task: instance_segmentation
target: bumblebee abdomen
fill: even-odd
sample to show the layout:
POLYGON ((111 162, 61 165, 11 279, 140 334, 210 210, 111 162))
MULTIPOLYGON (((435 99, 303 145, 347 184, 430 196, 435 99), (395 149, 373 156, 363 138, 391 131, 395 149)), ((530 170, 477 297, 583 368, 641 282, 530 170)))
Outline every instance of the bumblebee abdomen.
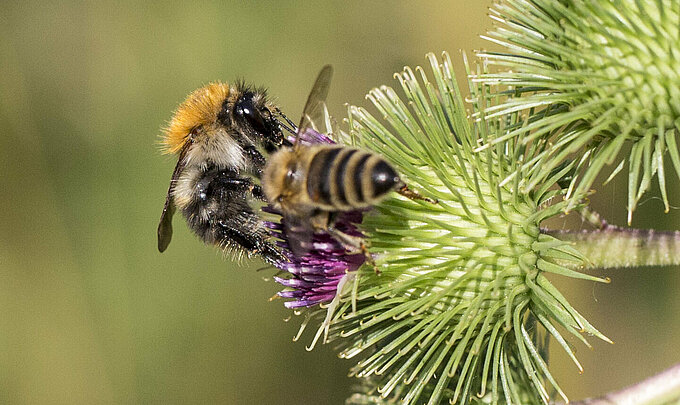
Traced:
POLYGON ((307 181, 307 191, 311 200, 321 208, 345 211, 367 207, 374 204, 399 183, 399 178, 395 170, 383 159, 377 155, 360 150, 344 147, 334 147, 330 146, 317 151, 310 164, 307 181))

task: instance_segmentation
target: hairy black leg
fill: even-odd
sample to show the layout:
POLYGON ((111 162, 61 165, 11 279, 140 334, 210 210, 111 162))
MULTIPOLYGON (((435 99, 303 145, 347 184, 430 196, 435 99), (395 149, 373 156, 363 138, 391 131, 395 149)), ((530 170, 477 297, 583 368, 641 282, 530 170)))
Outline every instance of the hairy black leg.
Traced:
POLYGON ((267 201, 261 186, 259 185, 253 185, 252 192, 253 196, 257 199, 261 201, 267 201))
POLYGON ((220 185, 226 190, 230 190, 236 192, 246 193, 261 201, 266 201, 266 198, 260 185, 255 183, 250 177, 239 177, 236 172, 228 170, 222 170, 220 171, 208 172, 196 185, 197 190, 204 200, 207 196, 208 186, 214 189, 220 185))
POLYGON ((243 218, 240 220, 231 218, 226 220, 220 220, 216 223, 220 228, 223 236, 237 243, 252 254, 258 254, 268 263, 273 265, 287 261, 286 257, 265 237, 256 233, 252 232, 252 229, 243 229, 243 222, 249 222, 247 218, 243 218))
POLYGON ((263 171, 266 164, 266 160, 264 157, 255 146, 250 145, 243 148, 243 149, 248 161, 250 161, 253 167, 253 171, 255 175, 259 178, 261 177, 263 171))
POLYGON ((270 235, 261 218, 254 212, 250 204, 252 198, 263 197, 260 187, 254 184, 252 178, 239 176, 237 172, 232 170, 220 170, 214 169, 205 173, 196 185, 196 191, 199 197, 194 204, 186 209, 184 213, 192 229, 204 239, 223 247, 238 246, 250 254, 257 254, 270 264, 286 261, 286 257, 281 252, 271 241, 270 235))

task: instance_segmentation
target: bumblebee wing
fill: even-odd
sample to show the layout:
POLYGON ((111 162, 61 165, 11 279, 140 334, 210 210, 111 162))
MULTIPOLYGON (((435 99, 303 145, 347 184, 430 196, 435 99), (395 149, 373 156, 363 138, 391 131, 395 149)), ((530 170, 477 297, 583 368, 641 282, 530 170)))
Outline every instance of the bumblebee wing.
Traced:
POLYGON ((158 241, 158 248, 159 252, 164 252, 167 248, 172 238, 172 218, 176 209, 173 201, 172 200, 172 190, 169 188, 161 216, 157 231, 158 241))
POLYGON ((308 129, 314 129, 314 124, 318 122, 325 122, 327 114, 325 103, 329 90, 330 84, 332 77, 333 70, 331 65, 325 65, 319 73, 306 102, 303 111, 301 120, 298 129, 295 145, 297 146, 301 137, 303 137, 308 129))
POLYGON ((190 142, 187 142, 180 151, 179 157, 171 179, 157 231, 158 243, 158 248, 159 252, 164 252, 167 248, 172 238, 172 218, 176 209, 172 195, 174 188, 174 186, 178 179, 186 164, 186 155, 190 142))

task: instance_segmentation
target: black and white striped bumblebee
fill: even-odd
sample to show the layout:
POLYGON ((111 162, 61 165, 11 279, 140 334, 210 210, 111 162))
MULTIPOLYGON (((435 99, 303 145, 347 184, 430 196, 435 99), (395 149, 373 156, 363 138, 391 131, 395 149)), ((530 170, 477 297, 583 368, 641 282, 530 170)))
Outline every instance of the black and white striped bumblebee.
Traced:
POLYGON ((277 107, 268 100, 264 90, 255 90, 243 84, 232 85, 216 82, 193 91, 177 109, 164 133, 163 144, 167 153, 178 154, 178 161, 173 173, 158 228, 158 249, 162 253, 171 241, 172 233, 172 217, 176 208, 182 212, 190 228, 206 243, 240 254, 258 254, 271 265, 286 259, 272 241, 260 217, 254 213, 254 203, 266 200, 258 182, 266 162, 265 156, 290 143, 284 137, 281 127, 290 129, 279 118, 287 120, 277 107))
POLYGON ((408 188, 391 165, 378 154, 347 146, 329 143, 306 144, 299 140, 317 119, 322 120, 325 99, 327 95, 332 75, 332 68, 326 65, 321 71, 307 100, 294 146, 281 148, 268 159, 262 178, 263 192, 273 208, 281 212, 288 230, 296 233, 295 237, 287 239, 294 253, 301 254, 308 250, 303 244, 309 241, 314 232, 325 231, 349 250, 360 250, 367 254, 362 237, 349 235, 335 228, 334 224, 337 214, 369 208, 384 199, 390 191, 396 191, 412 199, 423 199, 434 203, 435 201, 421 196, 408 188))

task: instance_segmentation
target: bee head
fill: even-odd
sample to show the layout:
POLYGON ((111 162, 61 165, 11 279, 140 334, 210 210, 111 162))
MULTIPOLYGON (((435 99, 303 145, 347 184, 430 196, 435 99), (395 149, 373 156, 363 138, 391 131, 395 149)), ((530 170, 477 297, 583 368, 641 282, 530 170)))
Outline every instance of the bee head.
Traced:
POLYGON ((165 128, 163 142, 164 150, 168 153, 178 153, 187 141, 202 142, 202 133, 206 137, 219 136, 221 131, 225 132, 240 144, 256 144, 263 147, 270 153, 279 148, 283 143, 283 135, 279 121, 272 112, 276 107, 268 101, 265 89, 254 89, 239 82, 235 87, 218 81, 193 91, 181 105, 175 111, 169 125, 165 128))
POLYGON ((235 96, 226 102, 217 118, 226 127, 232 127, 240 135, 247 137, 249 142, 262 146, 268 153, 272 153, 282 146, 284 139, 280 123, 273 113, 276 107, 268 101, 265 89, 254 89, 239 82, 236 86, 235 96))
POLYGON ((290 195, 298 194, 302 186, 302 180, 298 168, 299 159, 291 148, 283 148, 271 156, 264 170, 262 179, 263 191, 268 201, 277 207, 290 195))
POLYGON ((279 122, 271 110, 279 111, 268 101, 264 89, 257 90, 240 83, 232 87, 225 83, 214 82, 191 93, 175 112, 165 132, 162 142, 166 153, 177 154, 185 148, 187 163, 199 164, 206 167, 213 164, 219 167, 243 168, 249 164, 248 160, 243 151, 247 147, 261 148, 271 153, 279 149, 285 140, 279 122))

